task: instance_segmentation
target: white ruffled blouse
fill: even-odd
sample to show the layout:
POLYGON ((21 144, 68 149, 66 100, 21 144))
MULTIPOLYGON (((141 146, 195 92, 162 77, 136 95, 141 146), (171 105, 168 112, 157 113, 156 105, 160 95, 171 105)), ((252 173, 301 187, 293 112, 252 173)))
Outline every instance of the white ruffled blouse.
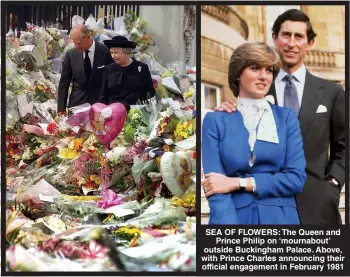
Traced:
POLYGON ((249 138, 248 142, 250 147, 251 155, 250 154, 249 164, 251 167, 254 165, 256 158, 254 151, 254 146, 257 140, 265 141, 273 143, 279 143, 276 125, 271 107, 266 99, 258 99, 244 98, 238 97, 237 103, 237 107, 238 111, 242 114, 243 118, 244 124, 249 133, 249 138))

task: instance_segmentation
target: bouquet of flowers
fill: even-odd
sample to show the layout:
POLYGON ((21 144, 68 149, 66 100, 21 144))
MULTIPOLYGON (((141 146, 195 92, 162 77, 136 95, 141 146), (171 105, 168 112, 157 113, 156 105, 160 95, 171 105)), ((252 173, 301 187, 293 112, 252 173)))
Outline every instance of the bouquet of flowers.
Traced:
POLYGON ((12 62, 8 57, 6 61, 7 66, 6 71, 6 89, 7 89, 17 94, 24 94, 25 91, 29 89, 30 85, 30 81, 17 71, 17 65, 12 62))
POLYGON ((72 259, 88 259, 103 258, 107 255, 107 250, 101 246, 100 246, 95 242, 89 241, 91 242, 81 242, 65 241, 54 239, 46 241, 39 243, 39 250, 43 251, 52 255, 58 254, 61 256, 72 259))
POLYGON ((115 230, 112 230, 112 234, 117 238, 119 239, 123 239, 129 241, 131 241, 133 238, 138 237, 140 236, 142 232, 141 229, 131 226, 126 227, 125 225, 125 227, 121 227, 115 230))
POLYGON ((83 191, 88 192, 88 191, 97 190, 100 186, 102 182, 101 174, 102 162, 102 157, 95 151, 93 152, 82 152, 80 156, 77 159, 73 161, 73 169, 77 178, 78 185, 82 187, 83 191))
POLYGON ((192 135, 194 134, 194 130, 192 120, 184 121, 183 121, 182 120, 177 123, 174 133, 175 142, 177 142, 188 138, 192 135))
POLYGON ((35 26, 31 26, 31 29, 30 29, 34 36, 35 44, 38 49, 42 60, 44 65, 47 62, 48 58, 48 46, 53 39, 49 32, 46 31, 43 27, 39 27, 34 25, 35 26))
POLYGON ((10 128, 14 127, 14 126, 20 118, 17 101, 16 95, 12 91, 6 90, 6 99, 7 103, 6 108, 6 128, 10 128))
POLYGON ((183 207, 174 207, 172 204, 170 199, 155 198, 154 203, 149 207, 139 216, 135 218, 131 219, 127 221, 128 224, 140 228, 145 228, 155 226, 159 227, 163 226, 167 226, 175 224, 175 225, 182 221, 186 219, 185 211, 183 207))
POLYGON ((174 196, 172 199, 172 204, 177 207, 184 207, 186 210, 186 214, 189 216, 195 216, 196 208, 196 190, 195 185, 193 185, 189 187, 189 188, 181 198, 174 196))
POLYGON ((35 80, 34 84, 30 89, 31 94, 32 92, 32 101, 36 101, 42 103, 43 103, 50 99, 55 99, 55 89, 52 83, 51 84, 48 80, 42 81, 35 80))
POLYGON ((130 38, 133 40, 137 43, 137 48, 140 52, 144 52, 152 45, 153 47, 156 43, 152 40, 150 36, 145 33, 145 30, 147 26, 147 22, 143 19, 137 16, 135 12, 127 12, 124 17, 125 28, 128 33, 130 34, 130 38))
POLYGON ((115 142, 112 142, 112 146, 116 144, 121 146, 125 145, 129 145, 139 140, 144 139, 147 137, 148 131, 148 123, 139 109, 135 108, 131 108, 129 112, 124 126, 122 131, 116 139, 115 142))
POLYGON ((165 116, 160 120, 158 125, 157 128, 157 135, 159 136, 163 136, 167 137, 172 135, 175 132, 176 128, 177 125, 179 121, 178 119, 171 116, 165 116))
POLYGON ((157 169, 156 166, 156 162, 157 161, 153 160, 146 161, 142 159, 135 159, 134 162, 132 169, 134 179, 137 185, 136 187, 138 191, 138 200, 142 200, 144 198, 147 200, 154 197, 155 192, 160 184, 160 183, 161 182, 157 183, 156 176, 154 176, 153 180, 147 175, 151 172, 153 172, 157 169))
POLYGON ((69 43, 69 38, 67 35, 68 30, 59 30, 55 28, 46 28, 47 32, 51 35, 52 39, 48 45, 46 46, 48 47, 47 51, 48 57, 52 58, 56 58, 60 56, 64 53, 65 46, 69 43))
POLYGON ((83 145, 84 139, 81 137, 77 138, 73 137, 68 137, 66 138, 61 140, 62 144, 59 146, 59 157, 62 159, 75 159, 80 156, 83 145))

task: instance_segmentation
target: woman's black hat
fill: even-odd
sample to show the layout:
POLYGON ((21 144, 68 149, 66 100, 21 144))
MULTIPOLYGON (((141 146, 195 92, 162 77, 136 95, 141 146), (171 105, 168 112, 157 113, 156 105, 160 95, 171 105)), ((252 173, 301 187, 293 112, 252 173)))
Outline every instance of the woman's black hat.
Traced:
POLYGON ((103 41, 105 45, 109 48, 113 47, 124 48, 130 48, 134 49, 135 48, 137 44, 135 42, 131 41, 129 41, 126 37, 117 35, 119 36, 116 36, 111 39, 112 40, 107 40, 103 41))

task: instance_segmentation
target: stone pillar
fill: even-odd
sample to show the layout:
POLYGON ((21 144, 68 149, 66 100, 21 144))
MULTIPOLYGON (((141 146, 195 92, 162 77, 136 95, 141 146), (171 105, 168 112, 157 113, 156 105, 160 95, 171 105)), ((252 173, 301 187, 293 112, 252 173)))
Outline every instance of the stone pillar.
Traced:
POLYGON ((315 32, 317 33, 317 37, 315 39, 315 43, 313 47, 314 50, 325 50, 333 52, 345 52, 345 8, 342 6, 330 6, 301 6, 301 10, 309 16, 315 32))
POLYGON ((246 13, 242 14, 242 17, 243 15, 249 28, 249 36, 248 40, 253 40, 266 42, 266 15, 265 6, 249 6, 245 6, 244 12, 246 13))
MULTIPOLYGON (((140 10, 140 15, 148 24, 147 31, 156 43, 156 47, 150 47, 149 50, 155 54, 159 59, 162 65, 166 66, 166 64, 176 61, 185 61, 184 24, 184 6, 145 6, 141 5, 140 10)), ((195 67, 195 53, 196 45, 194 36, 193 41, 191 58, 189 64, 195 67)), ((194 34, 195 36, 195 29, 194 34)))

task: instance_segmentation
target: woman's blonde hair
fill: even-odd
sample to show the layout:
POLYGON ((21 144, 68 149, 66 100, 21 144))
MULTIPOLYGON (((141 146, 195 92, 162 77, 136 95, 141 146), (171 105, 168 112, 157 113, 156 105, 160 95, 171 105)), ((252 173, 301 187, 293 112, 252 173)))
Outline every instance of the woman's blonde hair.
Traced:
POLYGON ((129 56, 132 54, 132 48, 121 48, 123 53, 129 56))
POLYGON ((281 66, 281 62, 279 57, 277 53, 273 48, 262 42, 246 42, 235 49, 230 59, 228 71, 228 78, 229 86, 233 93, 236 98, 239 93, 239 78, 243 71, 248 67, 255 65, 259 67, 273 67, 273 80, 275 80, 281 66))

